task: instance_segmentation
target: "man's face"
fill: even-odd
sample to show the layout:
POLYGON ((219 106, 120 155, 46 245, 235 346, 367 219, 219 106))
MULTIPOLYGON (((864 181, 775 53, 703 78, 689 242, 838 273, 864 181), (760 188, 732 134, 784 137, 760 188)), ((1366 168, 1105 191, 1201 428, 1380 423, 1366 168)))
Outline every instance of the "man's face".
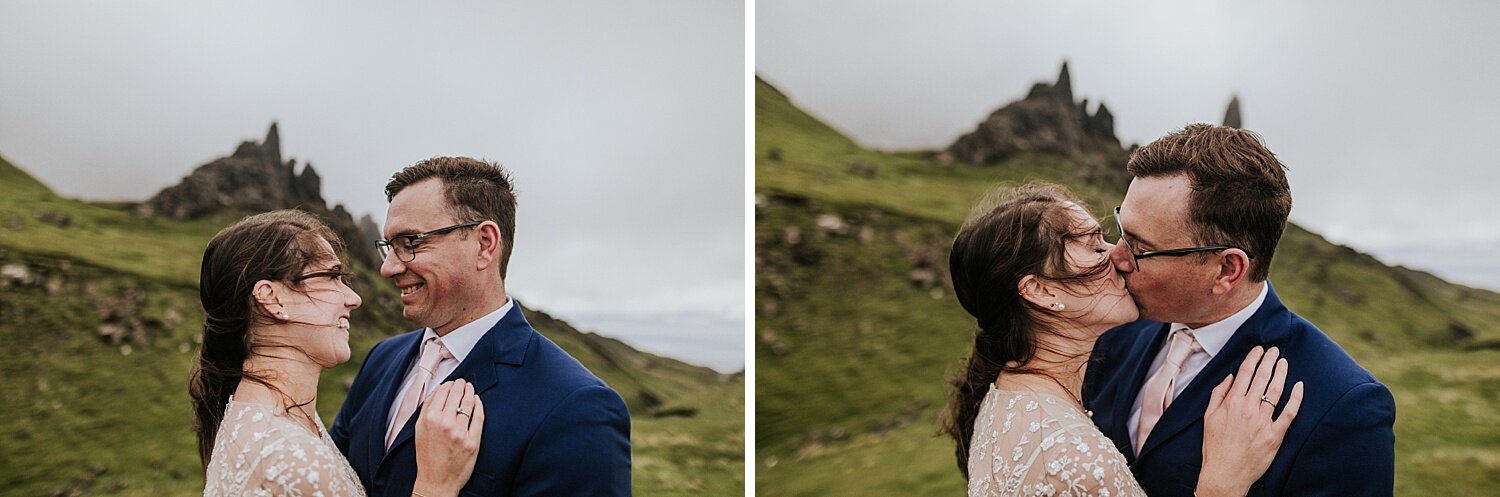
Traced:
MULTIPOLYGON (((391 279, 401 292, 404 316, 417 324, 446 332, 461 324, 465 307, 472 304, 470 289, 475 287, 477 244, 466 228, 416 241, 413 261, 404 262, 393 252, 384 258, 381 267, 381 276, 391 279)), ((448 209, 442 179, 430 178, 407 186, 390 201, 383 235, 387 240, 399 235, 423 233, 467 221, 455 219, 448 209)))
MULTIPOLYGON (((1126 285, 1144 318, 1162 322, 1200 323, 1209 312, 1204 303, 1210 294, 1217 267, 1212 261, 1203 262, 1200 255, 1154 257, 1133 262, 1126 243, 1118 243, 1110 255, 1116 267, 1125 275, 1126 285)), ((1186 174, 1164 177, 1134 178, 1120 207, 1119 222, 1126 232, 1122 237, 1136 253, 1196 246, 1187 205, 1192 188, 1186 174)))

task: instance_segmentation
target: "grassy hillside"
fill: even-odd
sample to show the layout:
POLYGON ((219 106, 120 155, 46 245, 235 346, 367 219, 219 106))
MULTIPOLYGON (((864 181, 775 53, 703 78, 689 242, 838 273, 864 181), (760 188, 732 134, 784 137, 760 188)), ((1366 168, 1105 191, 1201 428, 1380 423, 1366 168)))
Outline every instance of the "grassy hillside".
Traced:
MULTIPOLYGON (((962 495, 964 483, 954 463, 951 441, 936 437, 937 414, 946 402, 946 382, 970 347, 973 325, 946 287, 946 255, 954 233, 974 202, 994 185, 1037 179, 1069 184, 1102 216, 1122 198, 1124 189, 1080 184, 1064 157, 1022 156, 982 167, 940 165, 927 154, 868 151, 800 110, 775 88, 757 80, 756 209, 756 477, 759 494, 769 496, 856 495, 962 495)), ((1281 242, 1271 280, 1287 305, 1321 327, 1394 391, 1397 401, 1397 495, 1484 495, 1500 484, 1500 320, 1500 294, 1450 284, 1424 273, 1388 266, 1293 225, 1281 242)))
MULTIPOLYGON (((128 212, 128 205, 86 203, 60 197, 12 164, 0 159, 0 374, 0 496, 63 495, 201 495, 203 483, 187 406, 186 380, 203 319, 195 288, 202 248, 215 232, 240 217, 236 212, 186 223, 142 218, 128 212)), ((743 379, 632 349, 619 341, 578 331, 565 322, 534 309, 527 309, 531 323, 619 391, 631 407, 635 490, 638 495, 735 495, 743 492, 743 379)), ((356 287, 366 304, 354 312, 351 345, 356 358, 323 374, 318 410, 330 424, 365 353, 377 340, 412 327, 402 319, 395 290, 367 268, 358 267, 356 287)))

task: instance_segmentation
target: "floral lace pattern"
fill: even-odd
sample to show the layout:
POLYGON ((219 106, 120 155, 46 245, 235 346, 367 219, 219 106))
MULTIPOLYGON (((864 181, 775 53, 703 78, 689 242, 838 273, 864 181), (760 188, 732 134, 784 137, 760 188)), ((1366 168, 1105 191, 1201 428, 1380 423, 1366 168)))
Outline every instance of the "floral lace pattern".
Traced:
POLYGON ((206 476, 205 497, 272 496, 304 496, 309 497, 364 496, 365 492, 356 474, 329 436, 320 419, 316 420, 319 432, 316 436, 278 407, 236 401, 231 398, 217 434, 206 476))
POLYGON ((1079 497, 1084 496, 1113 497, 1145 497, 1144 492, 1134 478, 1123 455, 1071 401, 1040 392, 1002 390, 991 385, 978 414, 970 447, 968 493, 969 497, 1015 496, 1079 497))

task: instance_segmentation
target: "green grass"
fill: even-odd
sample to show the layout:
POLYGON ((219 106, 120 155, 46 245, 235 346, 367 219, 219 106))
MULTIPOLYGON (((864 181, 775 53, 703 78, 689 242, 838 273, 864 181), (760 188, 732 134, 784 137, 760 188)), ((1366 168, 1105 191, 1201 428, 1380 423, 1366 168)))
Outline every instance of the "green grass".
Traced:
MULTIPOLYGON (((949 439, 934 437, 948 389, 946 380, 969 350, 974 324, 944 285, 921 288, 910 275, 927 267, 946 275, 946 254, 953 235, 975 201, 996 185, 1037 179, 1069 184, 1101 215, 1120 201, 1123 187, 1079 182, 1076 165, 1061 157, 1023 155, 982 167, 940 164, 927 152, 892 154, 866 150, 803 113, 763 81, 757 84, 756 322, 757 486, 760 495, 955 495, 964 491, 949 439), (852 171, 853 163, 874 167, 874 177, 852 171)), ((1292 225, 1278 248, 1271 280, 1287 305, 1319 326, 1391 388, 1397 400, 1397 495, 1487 495, 1500 480, 1500 303, 1497 293, 1449 284, 1425 273, 1384 266, 1374 259, 1292 225)))
MULTIPOLYGON (((238 218, 232 212, 197 221, 177 222, 137 217, 126 203, 87 203, 59 197, 18 168, 0 158, 0 266, 25 267, 33 276, 32 283, 0 283, 0 497, 62 494, 141 496, 202 494, 203 482, 195 437, 191 432, 186 383, 202 322, 196 282, 203 247, 212 235, 238 218), (108 317, 105 308, 119 308, 127 321, 141 322, 141 338, 116 344, 100 338, 97 330, 108 317), (63 227, 43 220, 64 213, 70 221, 63 227)), ((584 333, 543 312, 527 309, 531 323, 615 388, 631 407, 635 491, 639 495, 740 495, 744 487, 744 380, 630 348, 619 341, 584 333), (655 418, 642 393, 649 391, 668 407, 697 409, 696 416, 655 418)), ((358 264, 355 287, 366 303, 352 315, 352 361, 323 372, 317 411, 330 424, 364 355, 378 340, 407 329, 394 288, 358 264)))

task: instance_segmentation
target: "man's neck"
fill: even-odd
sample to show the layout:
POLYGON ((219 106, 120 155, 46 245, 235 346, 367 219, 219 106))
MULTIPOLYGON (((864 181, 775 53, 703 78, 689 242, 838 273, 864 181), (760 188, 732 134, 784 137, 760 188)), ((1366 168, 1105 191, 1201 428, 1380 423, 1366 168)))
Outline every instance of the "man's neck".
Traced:
POLYGON ((432 327, 433 332, 440 337, 444 336, 489 314, 501 308, 510 300, 502 288, 497 292, 488 292, 477 299, 469 301, 472 305, 464 308, 462 314, 462 318, 453 320, 449 323, 439 327, 432 327))
POLYGON ((1231 292, 1216 302, 1210 312, 1201 318, 1201 322, 1191 323, 1183 323, 1194 330, 1226 319, 1250 305, 1257 299, 1267 283, 1263 280, 1235 286, 1231 292))

